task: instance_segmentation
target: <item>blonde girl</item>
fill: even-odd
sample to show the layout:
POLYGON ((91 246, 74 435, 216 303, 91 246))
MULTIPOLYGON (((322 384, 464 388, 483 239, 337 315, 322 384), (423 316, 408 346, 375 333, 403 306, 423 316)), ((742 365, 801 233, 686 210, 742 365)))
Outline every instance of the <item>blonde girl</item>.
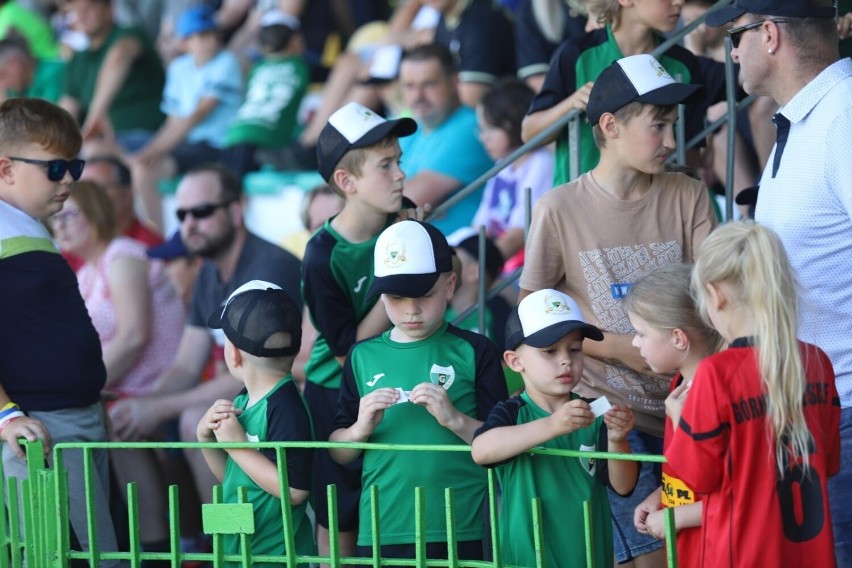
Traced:
MULTIPOLYGON (((683 404, 699 363, 702 359, 720 350, 723 342, 718 333, 703 322, 690 295, 690 277, 693 266, 684 264, 671 264, 648 273, 635 281, 625 301, 625 309, 636 332, 633 343, 652 370, 660 374, 675 375, 671 384, 671 394, 666 401, 666 414, 664 448, 671 442, 674 424, 678 422, 683 404)), ((695 527, 700 526, 701 512, 700 498, 670 471, 667 464, 662 465, 662 484, 637 506, 634 512, 634 526, 640 533, 649 534, 660 539, 664 538, 664 507, 676 507, 675 520, 678 533, 678 563, 683 566, 696 566, 699 558, 690 554, 701 535, 695 527)))
POLYGON ((671 471, 698 493, 704 494, 700 549, 702 566, 835 566, 826 481, 839 470, 839 403, 832 366, 822 350, 797 340, 796 286, 783 245, 771 229, 749 222, 735 222, 717 229, 702 244, 691 280, 692 292, 702 316, 718 330, 730 346, 723 352, 706 358, 700 363, 666 454, 671 471))

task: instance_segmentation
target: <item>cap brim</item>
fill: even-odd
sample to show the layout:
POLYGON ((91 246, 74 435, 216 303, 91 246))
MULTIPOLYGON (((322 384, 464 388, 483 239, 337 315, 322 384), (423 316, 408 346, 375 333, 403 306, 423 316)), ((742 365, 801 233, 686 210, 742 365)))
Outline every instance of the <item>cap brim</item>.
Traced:
POLYGON ((649 92, 636 98, 635 100, 642 103, 663 106, 679 104, 688 104, 702 101, 706 95, 706 90, 704 85, 674 82, 649 92))
POLYGON ((364 135, 358 140, 350 145, 350 149, 370 146, 379 142, 379 141, 392 134, 399 138, 411 135, 415 133, 417 129, 417 123, 411 118, 404 117, 399 119, 388 120, 378 125, 364 135))
POLYGON ((603 341, 603 333, 596 327, 581 321, 563 321, 547 327, 523 339, 521 343, 525 344, 538 348, 543 348, 552 345, 568 334, 577 330, 582 331, 584 337, 596 341, 603 341))
POLYGON ((730 5, 717 10, 708 12, 706 16, 705 25, 712 27, 720 27, 738 18, 747 12, 745 9, 734 5, 730 5))
POLYGON ((758 193, 758 189, 754 187, 750 187, 742 190, 735 198, 735 202, 739 205, 755 205, 757 200, 758 193))
POLYGON ((367 298, 372 298, 381 294, 389 294, 404 297, 413 298, 417 298, 425 296, 437 282, 440 272, 435 272, 428 274, 403 274, 380 277, 375 277, 368 291, 367 298))
POLYGON ((207 321, 207 326, 211 329, 222 329, 223 327, 222 318, 224 314, 225 304, 223 303, 222 305, 218 306, 214 312, 210 315, 207 321))

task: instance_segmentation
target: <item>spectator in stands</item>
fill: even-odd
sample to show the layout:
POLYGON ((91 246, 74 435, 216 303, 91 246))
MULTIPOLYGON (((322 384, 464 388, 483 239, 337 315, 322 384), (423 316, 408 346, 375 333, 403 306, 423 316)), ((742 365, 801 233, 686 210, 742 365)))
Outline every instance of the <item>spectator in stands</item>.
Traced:
MULTIPOLYGON (((473 109, 461 104, 457 87, 458 76, 451 53, 444 46, 433 44, 415 48, 404 55, 400 70, 400 83, 406 103, 418 124, 417 133, 400 140, 404 158, 401 166, 406 175, 404 194, 421 207, 431 203, 433 208, 485 172, 493 164, 476 135, 476 115, 473 109)), ((450 209, 445 216, 431 220, 442 232, 449 233, 469 223, 481 200, 484 189, 480 188, 450 209)))
POLYGON ((8 97, 23 97, 40 98, 56 103, 62 96, 66 65, 64 61, 52 59, 37 59, 32 56, 23 40, 7 38, 0 40, 0 102, 8 97))
POLYGON ((503 8, 494 5, 493 0, 423 0, 423 4, 434 8, 441 13, 433 42, 449 49, 456 64, 458 75, 458 95, 462 104, 475 107, 483 95, 498 78, 515 75, 514 27, 503 8))
MULTIPOLYGON (((447 237, 448 243, 455 251, 454 267, 457 277, 457 286, 445 313, 445 319, 458 327, 485 335, 497 345, 503 345, 505 326, 511 308, 506 300, 500 295, 485 301, 485 327, 480 329, 479 311, 475 311, 459 323, 454 323, 460 313, 479 303, 480 272, 481 264, 479 250, 479 232, 470 227, 464 227, 455 231, 447 237)), ((492 240, 486 236, 484 264, 484 289, 488 292, 500 275, 504 264, 502 255, 492 240)))
POLYGON ((58 46, 48 22, 41 14, 28 8, 15 0, 0 0, 0 38, 17 37, 23 39, 35 58, 49 60, 56 59, 59 55, 58 46))
POLYGON ((222 161, 239 177, 258 168, 261 161, 256 153, 260 148, 267 152, 275 152, 294 141, 297 125, 297 115, 302 99, 308 87, 308 68, 301 54, 301 42, 298 19, 274 9, 264 14, 260 22, 259 44, 264 57, 252 69, 248 80, 246 98, 228 130, 222 161))
POLYGON ((157 187, 160 180, 182 173, 200 164, 219 160, 227 131, 243 100, 242 68, 234 54, 223 48, 213 11, 204 5, 186 10, 178 20, 177 33, 185 42, 187 53, 178 57, 169 64, 161 108, 168 118, 148 144, 129 158, 136 192, 149 219, 158 227, 162 226, 161 203, 157 187))
POLYGON ((580 10, 581 2, 572 0, 523 0, 516 15, 515 26, 515 46, 518 78, 524 80, 536 93, 541 89, 552 55, 563 41, 584 35, 587 30, 586 26, 589 19, 584 10, 580 10))
MULTIPOLYGON (((119 400, 112 407, 110 413, 117 437, 124 440, 135 440, 149 437, 166 421, 180 418, 181 440, 194 442, 197 423, 203 414, 216 399, 235 397, 239 387, 227 373, 220 373, 205 383, 200 381, 214 344, 223 345, 222 336, 206 328, 207 317, 240 285, 255 278, 267 280, 278 284, 295 298, 299 297, 299 261, 289 253, 251 233, 244 224, 244 208, 241 183, 220 165, 200 165, 186 173, 176 191, 177 211, 183 243, 190 253, 203 257, 205 261, 194 287, 188 319, 184 327, 177 354, 170 368, 159 376, 150 396, 119 400)), ((203 502, 210 502, 214 480, 202 456, 196 452, 186 452, 203 502)))
MULTIPOLYGON (((93 182, 81 181, 72 185, 72 194, 62 211, 51 218, 53 232, 61 249, 75 254, 85 262, 77 274, 81 295, 100 339, 107 376, 104 391, 108 399, 137 397, 149 394, 157 377, 170 365, 175 356, 185 316, 184 307, 165 273, 163 263, 147 261, 144 243, 119 235, 113 200, 104 188, 93 182)), ((168 532, 165 487, 161 480, 158 458, 151 450, 113 450, 111 463, 121 489, 132 480, 138 484, 140 493, 140 540, 145 550, 168 551, 168 532)))
MULTIPOLYGON (((668 393, 669 379, 653 375, 632 343, 633 331, 621 301, 636 277, 653 266, 692 261, 698 246, 717 224, 705 184, 680 173, 665 173, 666 158, 676 149, 674 130, 678 104, 703 98, 703 86, 677 83, 651 55, 640 54, 618 60, 601 73, 591 91, 587 112, 601 156, 597 167, 576 180, 547 192, 534 207, 521 282, 521 298, 536 290, 554 288, 565 292, 578 302, 586 319, 604 331, 604 341, 584 344, 585 359, 584 376, 576 390, 579 395, 595 398, 605 395, 613 402, 627 402, 636 416, 636 429, 629 434, 632 451, 661 454, 664 422, 664 401, 668 393)), ((657 486, 662 472, 643 464, 636 492, 629 498, 612 500, 615 546, 618 563, 634 560, 636 566, 658 565, 664 558, 661 541, 636 532, 633 522, 633 507, 657 486)))
MULTIPOLYGON (((607 25, 581 37, 564 41, 555 53, 542 88, 531 105, 523 124, 523 138, 526 142, 544 130, 559 118, 574 109, 585 110, 592 84, 606 65, 625 56, 651 52, 664 39, 660 33, 674 30, 680 19, 681 0, 667 0, 651 4, 641 3, 623 4, 617 0, 587 0, 586 9, 607 25)), ((700 77, 697 58, 682 46, 674 45, 658 59, 670 75, 679 76, 683 82, 697 83, 700 77)), ((556 136, 554 186, 570 181, 570 158, 568 150, 568 128, 563 128, 556 136)), ((593 140, 592 125, 584 122, 580 125, 580 156, 579 173, 583 174, 595 167, 600 155, 593 140)), ((704 127, 704 108, 695 104, 686 107, 686 137, 699 133, 704 127)))
MULTIPOLYGON (((510 273, 522 265, 527 213, 525 191, 531 189, 530 207, 551 187, 553 171, 553 154, 549 148, 539 148, 530 151, 502 170, 487 182, 481 202, 472 221, 474 228, 485 224, 487 233, 493 239, 502 256, 506 260, 505 271, 510 273)), ((480 140, 493 161, 503 160, 522 145, 521 127, 525 112, 534 97, 532 89, 518 79, 509 78, 497 83, 492 90, 485 94, 477 107, 477 116, 480 140)))
POLYGON ((148 248, 147 254, 149 258, 163 261, 165 265, 165 270, 177 295, 181 298, 186 308, 190 306, 193 285, 203 265, 203 258, 197 255, 191 254, 184 246, 179 228, 173 234, 169 240, 159 245, 148 248))
POLYGON ((734 4, 708 16, 708 25, 719 26, 733 21, 733 27, 729 32, 733 42, 732 58, 740 64, 743 86, 749 94, 770 96, 781 106, 773 120, 777 128, 777 140, 760 180, 754 219, 777 232, 788 253, 799 282, 799 339, 823 347, 834 366, 841 407, 841 468, 839 474, 829 480, 830 503, 834 529, 836 558, 839 566, 852 565, 852 509, 848 489, 852 483, 852 343, 848 339, 852 333, 852 275, 848 268, 852 258, 852 161, 848 152, 852 144, 852 59, 839 60, 835 11, 831 0, 794 0, 772 1, 736 0, 734 4))
POLYGON ((143 146, 163 122, 163 115, 158 108, 164 83, 163 67, 148 37, 140 30, 115 26, 111 0, 71 0, 71 6, 80 29, 89 40, 85 50, 75 52, 68 63, 67 80, 60 104, 81 122, 84 139, 104 135, 115 140, 122 149, 133 152, 143 146))

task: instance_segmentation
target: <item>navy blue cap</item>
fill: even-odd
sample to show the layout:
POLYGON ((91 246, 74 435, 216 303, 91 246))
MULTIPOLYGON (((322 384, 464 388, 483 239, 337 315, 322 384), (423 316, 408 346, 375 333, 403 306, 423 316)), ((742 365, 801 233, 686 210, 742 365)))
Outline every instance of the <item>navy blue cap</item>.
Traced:
POLYGON ((832 6, 812 6, 809 0, 735 0, 733 4, 714 11, 708 12, 705 24, 711 27, 719 27, 732 21, 747 13, 767 16, 801 18, 836 18, 836 8, 832 6))
POLYGON ((159 245, 154 246, 147 249, 146 253, 149 258, 167 260, 171 260, 177 258, 191 256, 182 241, 180 230, 176 230, 169 240, 159 245))

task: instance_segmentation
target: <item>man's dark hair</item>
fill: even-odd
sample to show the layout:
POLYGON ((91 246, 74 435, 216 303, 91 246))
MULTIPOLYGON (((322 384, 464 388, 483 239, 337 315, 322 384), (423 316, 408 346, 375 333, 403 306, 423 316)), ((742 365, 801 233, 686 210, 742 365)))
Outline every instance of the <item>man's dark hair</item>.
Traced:
POLYGON ((534 91, 524 82, 516 78, 509 77, 499 80, 482 98, 480 103, 485 120, 490 124, 506 131, 512 148, 520 147, 523 143, 521 136, 521 123, 535 95, 534 91))
POLYGON ((438 60, 444 74, 448 76, 457 72, 456 65, 452 54, 446 46, 438 44, 424 44, 403 52, 402 61, 426 61, 434 59, 438 60))
POLYGON ((106 156, 95 156, 86 159, 86 165, 93 165, 99 163, 108 163, 113 167, 113 171, 116 183, 124 187, 128 187, 132 185, 132 179, 130 170, 125 164, 125 163, 115 156, 108 155, 106 156))
POLYGON ((223 201, 230 201, 242 199, 243 189, 241 182, 231 171, 220 164, 211 162, 198 165, 188 170, 185 175, 192 175, 204 173, 212 173, 218 178, 220 189, 220 199, 223 201))
POLYGON ((259 45, 263 53, 267 54, 280 52, 286 49, 296 32, 288 26, 281 24, 260 27, 258 38, 259 45))

